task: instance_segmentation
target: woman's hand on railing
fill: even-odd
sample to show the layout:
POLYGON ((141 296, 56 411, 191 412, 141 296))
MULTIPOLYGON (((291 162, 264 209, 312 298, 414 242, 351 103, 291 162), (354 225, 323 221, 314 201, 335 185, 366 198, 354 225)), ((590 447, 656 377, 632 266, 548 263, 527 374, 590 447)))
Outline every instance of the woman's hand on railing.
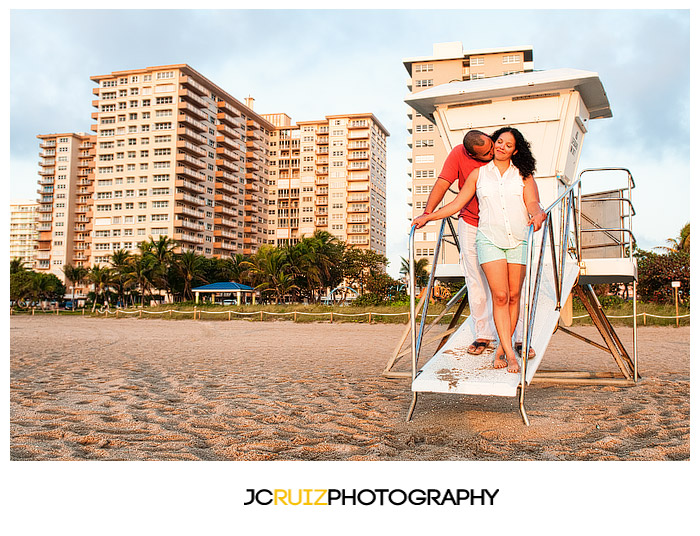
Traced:
POLYGON ((542 226, 547 216, 545 212, 541 211, 533 216, 531 216, 528 222, 528 226, 532 225, 534 229, 534 232, 537 232, 542 226))

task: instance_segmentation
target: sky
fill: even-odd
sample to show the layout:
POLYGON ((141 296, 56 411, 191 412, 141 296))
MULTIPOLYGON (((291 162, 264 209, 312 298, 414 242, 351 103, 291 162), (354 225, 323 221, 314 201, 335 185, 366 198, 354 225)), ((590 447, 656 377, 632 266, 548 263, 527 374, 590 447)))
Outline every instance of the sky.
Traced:
POLYGON ((571 68, 597 72, 608 95, 614 117, 590 122, 578 169, 606 166, 628 167, 636 180, 634 232, 640 247, 647 250, 677 236, 689 217, 690 10, 308 10, 14 10, 10 13, 10 199, 36 198, 39 155, 37 134, 90 131, 94 82, 89 77, 114 71, 185 62, 241 101, 253 95, 257 113, 285 112, 295 120, 308 120, 341 113, 372 112, 390 132, 387 149, 387 252, 390 275, 398 276, 401 256, 407 256, 407 119, 405 58, 431 55, 433 43, 459 41, 468 49, 532 45, 535 70, 571 68), (673 208, 659 218, 659 207, 673 208))

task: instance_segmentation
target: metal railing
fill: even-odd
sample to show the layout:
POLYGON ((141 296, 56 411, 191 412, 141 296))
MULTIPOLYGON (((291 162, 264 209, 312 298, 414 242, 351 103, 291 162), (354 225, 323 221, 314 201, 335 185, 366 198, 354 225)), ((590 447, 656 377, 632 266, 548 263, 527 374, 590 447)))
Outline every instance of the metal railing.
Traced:
MULTIPOLYGON (((596 168, 583 170, 578 177, 544 212, 546 216, 541 229, 542 236, 533 286, 534 244, 534 227, 529 225, 527 237, 527 259, 525 279, 522 356, 528 356, 530 351, 537 301, 539 295, 546 251, 550 252, 556 298, 556 311, 561 309, 562 288, 567 259, 572 254, 570 261, 578 263, 581 259, 581 232, 621 232, 629 236, 629 241, 621 245, 628 245, 628 255, 632 260, 633 246, 636 241, 631 229, 631 216, 635 214, 630 198, 634 183, 631 173, 626 168, 596 168), (593 171, 625 171, 628 175, 628 199, 630 210, 626 217, 629 217, 629 227, 581 229, 581 204, 581 182, 583 174, 593 171), (560 216, 560 238, 558 248, 555 240, 553 214, 558 207, 562 209, 560 216), (549 238, 549 248, 545 247, 549 238)), ((409 235, 409 287, 411 336, 412 380, 416 379, 418 372, 418 361, 429 299, 425 299, 419 330, 416 334, 415 293, 415 226, 412 226, 409 235)), ((437 263, 446 223, 449 224, 454 243, 459 247, 457 237, 449 217, 442 220, 436 244, 430 276, 425 292, 426 297, 430 296, 433 288, 437 263)), ((530 425, 524 409, 524 393, 526 384, 527 360, 523 357, 519 390, 519 406, 525 424, 530 425)), ((636 343, 636 280, 635 283, 635 298, 633 307, 634 319, 634 349, 635 381, 637 360, 636 343)), ((416 401, 415 393, 409 414, 411 414, 416 401)), ((619 202, 623 198, 609 198, 619 202)), ((447 310, 453 303, 448 303, 447 310)))

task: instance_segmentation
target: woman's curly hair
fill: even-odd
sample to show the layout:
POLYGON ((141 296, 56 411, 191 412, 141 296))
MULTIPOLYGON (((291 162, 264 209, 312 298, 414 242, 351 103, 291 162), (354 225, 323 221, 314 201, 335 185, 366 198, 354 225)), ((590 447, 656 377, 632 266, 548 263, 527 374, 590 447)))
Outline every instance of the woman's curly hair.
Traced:
POLYGON ((504 127, 497 130, 490 136, 494 143, 495 143, 502 133, 508 132, 512 134, 515 140, 517 152, 512 156, 511 161, 519 171, 522 177, 525 178, 534 174, 536 167, 536 161, 531 151, 530 144, 517 129, 510 127, 504 127))

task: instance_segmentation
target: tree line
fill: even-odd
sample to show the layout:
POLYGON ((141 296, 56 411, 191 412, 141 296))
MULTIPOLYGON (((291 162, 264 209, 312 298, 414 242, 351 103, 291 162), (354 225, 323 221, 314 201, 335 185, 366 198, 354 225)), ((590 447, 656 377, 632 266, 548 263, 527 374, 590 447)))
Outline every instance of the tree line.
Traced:
MULTIPOLYGON (((61 300, 65 297, 66 285, 72 286, 72 302, 74 302, 74 289, 87 284, 92 290, 87 297, 93 309, 99 304, 119 304, 123 306, 147 305, 154 301, 182 302, 194 299, 193 288, 211 283, 230 281, 251 286, 260 292, 264 301, 278 303, 285 301, 318 303, 328 290, 340 286, 352 288, 359 296, 367 294, 386 295, 401 284, 386 274, 387 258, 373 251, 352 247, 326 231, 318 230, 311 236, 305 237, 295 244, 282 246, 264 245, 253 255, 236 254, 221 258, 209 258, 190 250, 177 251, 178 243, 164 235, 141 242, 134 253, 122 249, 113 251, 108 264, 89 267, 64 265, 65 286, 56 275, 37 272, 25 268, 18 259, 11 260, 11 300, 16 302, 61 300)), ((347 288, 342 293, 347 296, 347 288)))

